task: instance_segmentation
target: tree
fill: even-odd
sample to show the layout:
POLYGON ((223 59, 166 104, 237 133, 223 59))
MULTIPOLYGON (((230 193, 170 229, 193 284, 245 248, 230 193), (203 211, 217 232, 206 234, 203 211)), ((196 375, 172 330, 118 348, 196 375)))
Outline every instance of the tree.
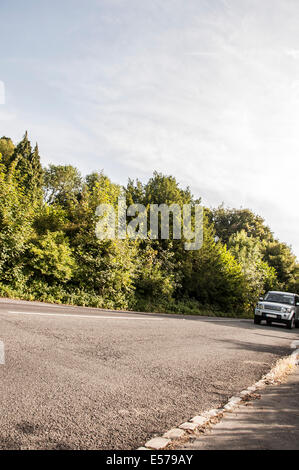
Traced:
POLYGON ((128 308, 133 301, 135 287, 134 282, 137 262, 136 257, 137 245, 127 239, 123 240, 98 240, 96 236, 96 225, 99 220, 95 210, 99 204, 112 204, 115 208, 118 203, 118 198, 122 188, 118 185, 112 183, 109 178, 102 173, 94 173, 87 176, 82 185, 82 190, 77 202, 67 214, 71 214, 71 222, 67 230, 76 261, 77 267, 72 283, 77 288, 84 286, 85 291, 96 296, 103 301, 105 306, 113 308, 128 308))
POLYGON ((187 252, 182 263, 182 271, 183 275, 181 295, 186 294, 190 297, 199 301, 203 304, 216 305, 225 311, 242 310, 244 305, 244 297, 245 281, 241 266, 238 263, 233 256, 221 242, 215 243, 215 234, 213 226, 209 222, 205 214, 204 223, 204 238, 203 245, 200 250, 187 252))
POLYGON ((20 184, 16 176, 15 164, 11 165, 10 169, 6 172, 4 165, 0 164, 0 279, 4 282, 14 285, 20 285, 23 281, 25 282, 22 270, 25 262, 24 255, 28 241, 32 235, 32 222, 34 214, 34 210, 26 194, 20 184))
POLYGON ((183 189, 180 188, 178 183, 174 177, 170 176, 166 176, 158 172, 154 172, 153 177, 149 179, 147 183, 144 187, 144 202, 147 204, 166 204, 168 205, 176 203, 181 205, 194 202, 192 195, 189 188, 183 189))
POLYGON ((42 198, 43 176, 43 171, 40 160, 38 145, 36 145, 33 151, 29 140, 27 130, 21 142, 17 145, 11 158, 11 163, 14 163, 17 178, 22 185, 24 190, 31 200, 33 202, 42 198))
POLYGON ((137 263, 136 268, 136 280, 135 278, 136 295, 145 301, 154 303, 158 298, 160 302, 164 300, 170 300, 179 284, 179 276, 176 263, 175 264, 174 253, 170 250, 164 250, 162 254, 158 252, 149 240, 143 240, 138 243, 138 254, 136 259, 137 263))
POLYGON ((30 269, 38 279, 44 279, 47 283, 60 282, 65 283, 72 278, 75 262, 71 250, 63 232, 51 232, 49 231, 45 234, 34 238, 29 242, 27 251, 28 261, 28 269, 30 269))
POLYGON ((242 268, 246 282, 246 302, 247 308, 253 307, 260 295, 277 286, 277 280, 275 268, 269 266, 263 259, 262 250, 262 243, 256 238, 248 236, 244 229, 230 237, 228 245, 230 251, 242 268))
MULTIPOLYGON (((70 165, 51 165, 43 171, 41 164, 38 146, 32 149, 27 133, 17 146, 7 137, 0 138, 0 151, 3 155, 0 160, 0 289, 1 295, 11 295, 23 298, 73 303, 111 308, 142 308, 157 311, 180 311, 182 305, 184 313, 197 310, 203 305, 227 311, 251 311, 259 294, 273 287, 288 290, 299 291, 299 265, 289 246, 276 240, 262 218, 247 209, 225 209, 205 210, 203 246, 198 250, 190 251, 185 249, 186 235, 183 231, 181 238, 174 236, 174 221, 182 223, 182 209, 185 204, 195 205, 201 201, 193 196, 189 188, 182 188, 174 177, 155 172, 147 182, 129 180, 126 188, 114 183, 102 172, 94 172, 83 178, 77 168, 70 165), (148 233, 151 227, 150 222, 150 204, 173 206, 169 213, 169 237, 165 239, 142 239, 132 240, 124 234, 123 239, 99 240, 96 234, 99 218, 96 208, 101 204, 111 204, 117 213, 119 197, 125 195, 127 206, 137 202, 145 207, 148 223, 148 233)), ((163 217, 158 216, 155 220, 161 231, 163 217)), ((131 214, 131 220, 136 222, 135 215, 131 214)))
POLYGON ((0 153, 2 156, 2 162, 4 165, 7 170, 11 162, 12 156, 15 150, 15 147, 11 139, 7 137, 3 136, 0 140, 0 153))
POLYGON ((40 158, 38 145, 37 142, 33 151, 30 156, 30 169, 28 181, 28 187, 32 194, 34 194, 40 197, 42 196, 43 184, 44 178, 44 174, 41 163, 40 158))
POLYGON ((279 282, 280 289, 285 290, 291 290, 296 285, 298 273, 298 266, 296 256, 292 252, 291 248, 284 243, 282 243, 277 240, 274 240, 264 245, 263 249, 264 253, 264 258, 267 263, 274 268, 277 274, 277 278, 279 282))
POLYGON ((74 167, 70 165, 49 165, 49 167, 45 169, 44 176, 44 186, 46 202, 49 204, 58 204, 67 209, 69 209, 72 205, 77 203, 82 190, 82 178, 79 171, 74 167))
POLYGON ((236 233, 244 230, 248 236, 252 236, 261 240, 270 241, 274 238, 269 227, 265 225, 265 222, 263 218, 255 214, 248 209, 232 209, 226 208, 222 205, 215 209, 209 211, 209 220, 214 226, 216 236, 221 240, 223 244, 228 244, 230 237, 236 233))
POLYGON ((66 232, 69 225, 69 222, 67 218, 67 214, 65 210, 61 206, 57 205, 51 205, 43 204, 36 209, 33 222, 33 227, 38 235, 43 235, 50 231, 55 232, 66 232))

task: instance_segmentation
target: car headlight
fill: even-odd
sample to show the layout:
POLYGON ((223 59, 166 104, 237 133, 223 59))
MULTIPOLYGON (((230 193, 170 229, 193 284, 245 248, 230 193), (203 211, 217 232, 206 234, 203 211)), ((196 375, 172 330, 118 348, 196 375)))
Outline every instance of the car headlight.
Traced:
POLYGON ((281 310, 282 313, 292 313, 295 311, 290 307, 282 307, 281 310))
POLYGON ((258 309, 264 309, 264 305, 262 303, 258 303, 257 306, 258 309))

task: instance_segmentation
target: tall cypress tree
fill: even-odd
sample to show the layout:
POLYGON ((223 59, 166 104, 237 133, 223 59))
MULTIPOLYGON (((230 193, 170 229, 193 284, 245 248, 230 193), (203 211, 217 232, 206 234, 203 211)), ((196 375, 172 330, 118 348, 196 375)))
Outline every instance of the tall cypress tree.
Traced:
POLYGON ((42 197, 43 175, 43 171, 40 161, 40 159, 38 146, 37 143, 33 151, 29 140, 27 130, 24 136, 20 143, 17 146, 13 155, 12 160, 16 166, 17 177, 21 183, 30 199, 34 200, 42 197))
POLYGON ((40 158, 38 145, 37 142, 33 151, 30 156, 31 176, 31 189, 36 193, 41 193, 42 191, 43 182, 44 178, 44 174, 40 160, 40 158))

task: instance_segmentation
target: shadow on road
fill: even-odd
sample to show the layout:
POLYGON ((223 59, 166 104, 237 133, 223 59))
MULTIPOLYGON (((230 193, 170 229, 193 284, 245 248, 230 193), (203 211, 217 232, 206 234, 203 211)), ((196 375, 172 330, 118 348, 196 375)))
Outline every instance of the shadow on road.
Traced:
POLYGON ((299 397, 299 377, 298 372, 295 376, 291 376, 288 382, 279 386, 271 387, 263 392, 262 399, 250 403, 246 406, 240 407, 235 414, 227 416, 224 421, 215 427, 212 433, 199 440, 194 443, 194 448, 210 450, 226 450, 253 449, 272 450, 287 449, 292 450, 299 449, 299 411, 298 407, 299 397))
POLYGON ((286 346, 282 346, 270 344, 263 344, 255 342, 251 342, 243 341, 232 339, 231 340, 227 339, 221 340, 217 340, 225 343, 227 349, 228 343, 230 343, 232 349, 239 349, 256 352, 265 353, 270 353, 279 356, 290 353, 290 347, 286 346))

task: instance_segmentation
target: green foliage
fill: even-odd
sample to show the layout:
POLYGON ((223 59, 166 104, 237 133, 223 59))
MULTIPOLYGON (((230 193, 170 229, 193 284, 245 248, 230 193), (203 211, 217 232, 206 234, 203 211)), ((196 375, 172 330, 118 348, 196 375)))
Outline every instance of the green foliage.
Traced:
POLYGON ((17 145, 11 158, 10 164, 13 164, 16 172, 16 177, 22 186, 27 196, 31 203, 34 203, 42 198, 42 190, 44 173, 40 161, 38 145, 36 145, 33 151, 28 136, 27 132, 26 132, 21 142, 17 145))
POLYGON ((15 150, 15 147, 11 139, 3 136, 0 140, 0 153, 2 156, 2 162, 5 166, 5 169, 8 169, 9 166, 13 155, 15 150))
MULTIPOLYGON (((248 209, 228 209, 221 206, 216 209, 209 211, 209 221, 214 224, 216 236, 220 239, 223 244, 231 245, 233 236, 241 232, 245 232, 252 242, 257 244, 260 257, 265 264, 261 264, 261 269, 267 271, 268 267, 274 268, 277 280, 273 280, 273 275, 274 271, 270 270, 269 276, 272 281, 265 280, 265 290, 270 285, 275 285, 278 289, 290 291, 291 290, 298 291, 298 272, 299 268, 297 260, 290 247, 286 244, 278 241, 274 237, 268 226, 265 225, 263 218, 255 214, 248 209)), ((235 252, 238 252, 237 258, 242 262, 242 256, 239 251, 237 246, 235 252)))
POLYGON ((106 300, 106 306, 118 308, 127 308, 132 301, 132 295, 134 291, 135 255, 135 246, 130 244, 127 240, 106 240, 100 243, 94 236, 94 240, 91 239, 87 244, 80 244, 76 252, 77 269, 74 278, 73 282, 78 288, 84 285, 86 292, 93 293, 106 300))
POLYGON ((182 189, 174 177, 155 172, 147 182, 129 180, 126 189, 114 183, 102 172, 94 172, 84 178, 74 166, 51 165, 43 170, 41 166, 38 145, 33 150, 27 134, 16 147, 7 136, 0 139, 0 247, 0 295, 10 297, 106 308, 116 308, 194 314, 246 316, 251 314, 253 305, 261 293, 273 287, 299 292, 299 265, 289 246, 276 240, 262 218, 245 209, 227 209, 220 207, 214 210, 205 209, 203 246, 198 251, 186 251, 184 245, 185 239, 177 240, 172 235, 173 215, 170 216, 170 237, 166 240, 98 240, 95 233, 98 220, 96 209, 100 203, 111 204, 117 209, 119 195, 125 193, 127 205, 135 203, 144 204, 148 216, 150 204, 176 204, 182 209, 183 205, 199 203, 192 195, 189 188, 182 189))
POLYGON ((222 205, 216 209, 209 211, 209 221, 214 225, 216 236, 221 240, 223 244, 227 244, 231 236, 238 232, 244 230, 248 236, 251 236, 260 240, 271 240, 273 237, 269 228, 264 223, 264 219, 248 209, 232 209, 226 208, 222 205))
POLYGON ((174 253, 169 250, 165 250, 161 253, 147 242, 142 242, 139 247, 137 273, 135 284, 137 297, 147 300, 159 297, 160 301, 164 299, 170 300, 176 288, 179 284, 178 280, 178 276, 175 272, 174 253))
POLYGON ((279 284, 281 290, 289 290, 296 289, 296 285, 298 278, 298 266, 297 261, 295 256, 292 252, 289 246, 276 240, 274 240, 264 245, 264 258, 267 263, 274 268, 277 274, 277 277, 279 284))
POLYGON ((230 251, 238 262, 242 269, 245 279, 246 290, 244 290, 245 300, 247 308, 252 308, 258 299, 260 295, 265 293, 265 291, 273 289, 277 287, 277 280, 275 268, 269 266, 263 259, 262 254, 262 244, 260 240, 246 234, 245 230, 242 230, 231 236, 228 244, 230 251))
POLYGON ((183 270, 184 274, 183 283, 183 293, 185 293, 190 297, 196 299, 205 305, 216 305, 227 311, 243 306, 244 278, 241 267, 225 246, 215 241, 214 230, 205 216, 204 225, 204 241, 201 250, 190 252, 183 263, 183 270))
POLYGON ((63 166, 49 165, 50 166, 44 170, 44 187, 46 200, 48 204, 59 204, 64 207, 68 208, 71 204, 76 203, 80 195, 82 187, 82 179, 78 170, 74 167, 70 165, 63 166))
POLYGON ((148 183, 144 187, 144 204, 166 204, 170 205, 176 203, 182 205, 182 204, 192 202, 192 196, 189 188, 183 189, 179 188, 179 186, 175 178, 171 176, 165 176, 158 172, 154 172, 153 177, 149 179, 148 183))
POLYGON ((23 278, 22 271, 24 263, 23 257, 28 241, 32 234, 31 222, 34 216, 34 211, 28 200, 27 196, 17 180, 15 166, 13 165, 8 172, 5 172, 4 166, 0 164, 0 275, 1 279, 7 282, 18 282, 23 278))
POLYGON ((35 215, 33 223, 33 227, 38 235, 42 235, 50 231, 57 232, 66 230, 68 225, 68 221, 67 212, 60 206, 43 204, 36 209, 35 215))
POLYGON ((75 263, 72 256, 72 252, 64 235, 63 232, 49 232, 34 239, 29 242, 27 251, 28 261, 28 267, 37 279, 43 279, 51 284, 56 281, 64 283, 71 279, 75 263))

